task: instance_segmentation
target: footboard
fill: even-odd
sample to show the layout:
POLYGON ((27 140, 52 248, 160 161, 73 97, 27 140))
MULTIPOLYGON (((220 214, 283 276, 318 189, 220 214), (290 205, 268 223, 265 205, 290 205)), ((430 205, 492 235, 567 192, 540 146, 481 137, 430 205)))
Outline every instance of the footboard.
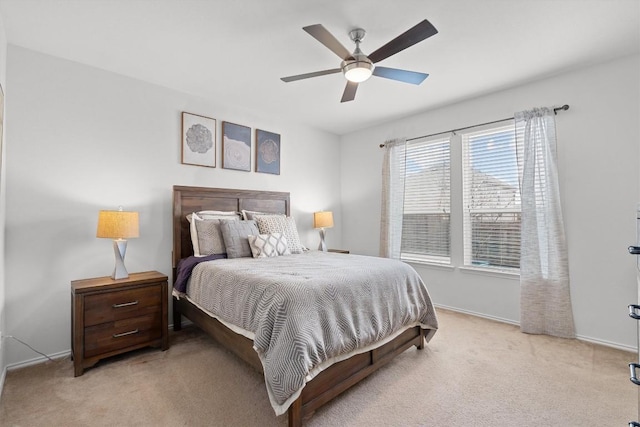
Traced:
POLYGON ((303 421, 311 417, 318 408, 359 382, 389 362, 395 357, 410 347, 415 345, 419 349, 424 349, 424 331, 417 326, 407 330, 391 341, 377 348, 364 353, 355 355, 348 359, 335 364, 323 371, 305 386, 300 397, 293 403, 288 412, 289 418, 289 426, 301 426, 303 421))
MULTIPOLYGON (((419 349, 424 348, 424 332, 420 327, 416 326, 405 331, 391 341, 379 347, 337 363, 323 371, 306 384, 299 398, 293 402, 288 411, 289 427, 295 427, 302 426, 303 421, 310 418, 317 409, 371 374, 389 362, 396 356, 410 347, 415 346, 419 349)), ((258 356, 253 347, 253 342, 247 338, 232 331, 217 320, 202 311, 185 298, 179 299, 173 297, 173 308, 174 330, 181 330, 181 316, 185 316, 195 324, 259 372, 262 372, 262 366, 258 356)))

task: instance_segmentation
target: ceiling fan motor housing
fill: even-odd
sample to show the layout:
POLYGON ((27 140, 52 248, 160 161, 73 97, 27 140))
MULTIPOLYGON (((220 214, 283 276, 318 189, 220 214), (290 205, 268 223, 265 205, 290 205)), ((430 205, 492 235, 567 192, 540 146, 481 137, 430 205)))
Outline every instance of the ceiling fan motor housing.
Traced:
POLYGON ((356 45, 356 48, 351 58, 348 58, 341 62, 341 66, 343 73, 348 80, 357 83, 367 80, 372 74, 375 66, 371 60, 361 52, 359 45, 366 34, 364 29, 359 28, 350 31, 349 36, 356 45))

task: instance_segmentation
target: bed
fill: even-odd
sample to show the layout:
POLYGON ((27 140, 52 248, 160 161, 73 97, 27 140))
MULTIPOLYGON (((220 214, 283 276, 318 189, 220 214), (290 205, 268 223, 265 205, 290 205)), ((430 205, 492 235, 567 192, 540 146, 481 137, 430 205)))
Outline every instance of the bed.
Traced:
MULTIPOLYGON (((288 415, 289 426, 300 426, 321 406, 383 366, 412 345, 423 350, 425 341, 431 338, 437 328, 436 314, 431 314, 430 320, 398 331, 391 336, 352 352, 321 368, 306 380, 301 389, 285 404, 288 415)), ((173 267, 175 284, 179 260, 194 255, 189 226, 186 216, 190 213, 211 210, 239 212, 243 210, 290 215, 290 193, 280 192, 173 186, 173 267)), ((182 315, 188 319, 246 362, 260 372, 270 374, 268 366, 263 364, 265 357, 257 341, 250 335, 240 333, 235 327, 203 308, 202 304, 183 295, 173 294, 173 314, 174 330, 180 331, 182 315)), ((343 264, 349 255, 335 254, 307 253, 296 258, 288 258, 290 263, 308 264, 306 257, 311 260, 317 257, 322 262, 343 264)), ((365 262, 367 257, 354 256, 353 262, 365 262)), ((275 409, 271 388, 266 380, 269 396, 275 409)), ((233 265, 238 260, 224 260, 224 262, 233 265)))

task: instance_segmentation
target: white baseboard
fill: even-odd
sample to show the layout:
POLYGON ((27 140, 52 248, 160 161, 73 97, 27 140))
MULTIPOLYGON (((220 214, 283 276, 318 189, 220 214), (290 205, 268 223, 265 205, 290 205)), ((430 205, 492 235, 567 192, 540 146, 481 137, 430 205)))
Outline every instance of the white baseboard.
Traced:
MULTIPOLYGON (((4 369, 0 378, 0 396, 1 394, 2 388, 7 371, 18 369, 25 367, 39 364, 50 360, 43 356, 38 356, 38 357, 24 361, 14 363, 10 364, 4 369)), ((55 360, 60 359, 67 357, 71 355, 71 350, 66 350, 60 352, 48 355, 50 358, 55 360)), ((187 326, 193 323, 187 319, 182 320, 182 326, 187 326)), ((168 325, 170 330, 173 330, 173 324, 168 325)))
MULTIPOLYGON (((38 364, 43 363, 50 360, 43 356, 38 356, 38 357, 24 361, 14 363, 7 365, 6 370, 8 371, 38 364)), ((64 358, 71 355, 71 351, 69 350, 64 351, 48 355, 50 358, 55 360, 64 358)))
POLYGON ((583 341, 587 342, 617 349, 631 352, 636 353, 638 352, 638 348, 636 347, 618 343, 608 341, 594 338, 581 335, 577 335, 576 338, 583 341))
POLYGON ((440 308, 456 312, 470 315, 487 319, 497 321, 514 325, 519 326, 519 322, 508 319, 477 312, 439 304, 434 304, 435 308, 440 308))
MULTIPOLYGON (((502 318, 477 312, 434 303, 435 307, 483 318, 513 325, 520 326, 519 322, 509 319, 502 318)), ((637 347, 627 345, 581 335, 575 336, 579 340, 620 350, 632 352, 636 352, 638 351, 637 347)))
POLYGON ((5 382, 7 370, 6 366, 2 371, 1 375, 0 376, 0 398, 2 395, 3 389, 5 382))

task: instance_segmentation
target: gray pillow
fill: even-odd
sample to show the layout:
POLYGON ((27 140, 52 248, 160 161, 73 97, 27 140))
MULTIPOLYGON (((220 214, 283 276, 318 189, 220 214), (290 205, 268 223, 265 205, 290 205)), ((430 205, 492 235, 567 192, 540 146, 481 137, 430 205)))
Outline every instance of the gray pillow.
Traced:
POLYGON ((221 254, 226 253, 226 250, 221 232, 219 226, 219 219, 240 220, 240 214, 233 212, 207 211, 202 211, 188 214, 186 217, 190 224, 190 231, 192 244, 195 257, 200 257, 215 254, 221 254))
POLYGON ((286 215, 282 214, 277 214, 265 212, 244 210, 245 209, 241 210, 242 218, 242 219, 247 220, 257 220, 256 216, 260 215, 263 216, 280 216, 284 217, 286 215))
POLYGON ((255 220, 240 221, 234 220, 220 220, 220 228, 226 249, 227 258, 252 257, 252 252, 249 244, 248 237, 250 235, 258 235, 259 233, 255 220))

